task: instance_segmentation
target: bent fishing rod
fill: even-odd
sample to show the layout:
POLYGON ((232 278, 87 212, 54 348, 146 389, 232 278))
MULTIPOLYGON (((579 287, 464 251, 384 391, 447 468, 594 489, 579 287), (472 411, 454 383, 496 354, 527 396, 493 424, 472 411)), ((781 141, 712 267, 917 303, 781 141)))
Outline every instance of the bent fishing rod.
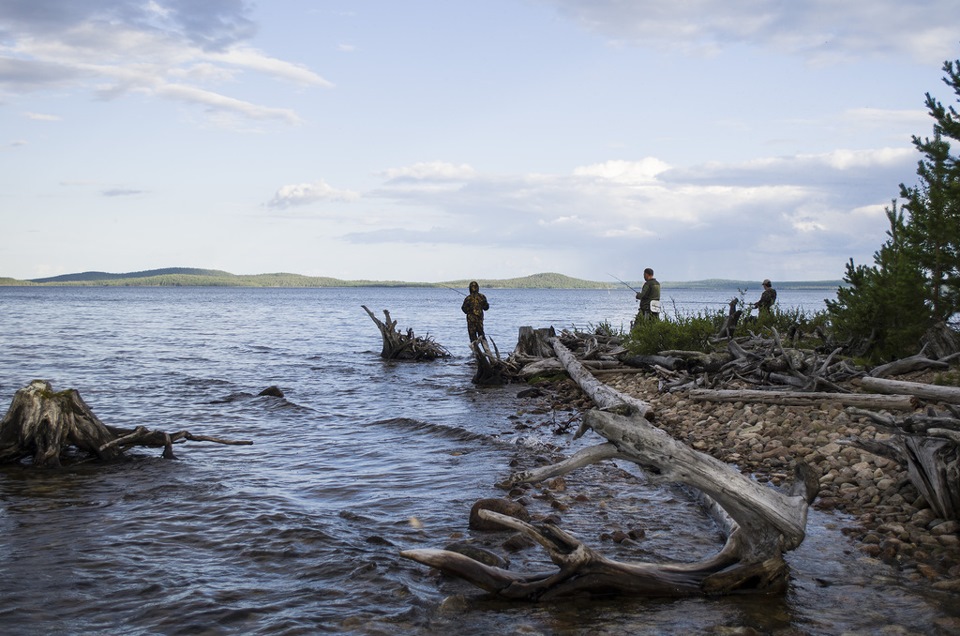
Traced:
POLYGON ((436 284, 440 286, 451 290, 456 292, 461 295, 466 297, 468 295, 466 294, 460 290, 450 286, 438 283, 436 284))
POLYGON ((611 275, 613 274, 607 274, 624 285, 636 293, 640 293, 639 291, 634 288, 624 281, 615 276, 611 275))

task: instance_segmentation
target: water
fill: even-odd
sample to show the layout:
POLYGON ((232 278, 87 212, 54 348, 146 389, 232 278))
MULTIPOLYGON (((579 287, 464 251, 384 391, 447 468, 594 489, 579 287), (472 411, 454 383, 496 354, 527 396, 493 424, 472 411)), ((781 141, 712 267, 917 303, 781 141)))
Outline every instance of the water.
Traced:
MULTIPOLYGON (((17 466, 0 468, 0 628, 4 634, 91 634, 538 633, 593 634, 702 632, 748 624, 772 633, 868 633, 908 624, 907 633, 938 633, 956 613, 948 599, 905 585, 890 568, 861 557, 839 531, 849 520, 813 511, 806 542, 790 556, 792 584, 785 596, 627 600, 531 604, 496 601, 463 582, 447 579, 397 555, 402 548, 441 547, 455 539, 485 538, 467 528, 469 508, 476 499, 504 495, 492 485, 510 473, 510 462, 519 455, 568 453, 598 438, 578 440, 520 423, 554 414, 516 417, 518 387, 475 389, 459 295, 440 289, 0 288, 0 400, 7 401, 34 378, 48 379, 56 390, 76 388, 100 419, 109 424, 253 440, 252 447, 193 442, 175 446, 179 461, 162 460, 151 448, 132 452, 137 460, 109 466, 86 464, 55 471, 37 471, 17 466), (452 359, 420 364, 390 364, 379 359, 380 335, 361 304, 447 346, 452 359), (271 384, 283 390, 285 398, 256 396, 271 384)), ((630 466, 587 469, 568 478, 568 491, 586 494, 590 502, 563 514, 564 527, 610 556, 633 561, 706 556, 718 547, 717 532, 673 489, 647 487, 630 466), (611 527, 642 527, 648 536, 636 546, 616 545, 598 538, 611 527)), ((637 306, 630 291, 485 290, 491 303, 486 330, 506 355, 521 325, 566 327, 629 323, 637 306)), ((666 307, 718 309, 736 293, 728 290, 665 292, 666 307)), ((828 292, 781 292, 781 305, 818 309, 828 292)), ((535 547, 510 556, 513 570, 541 569, 547 561, 535 547)), ((533 499, 534 512, 550 513, 549 504, 533 499)))

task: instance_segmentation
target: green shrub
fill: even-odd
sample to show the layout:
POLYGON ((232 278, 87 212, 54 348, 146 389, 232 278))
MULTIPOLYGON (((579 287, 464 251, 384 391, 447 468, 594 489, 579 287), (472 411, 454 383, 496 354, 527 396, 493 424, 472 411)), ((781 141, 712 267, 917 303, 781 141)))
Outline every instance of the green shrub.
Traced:
POLYGON ((665 315, 661 320, 640 320, 633 327, 625 344, 626 348, 634 355, 651 355, 670 349, 685 350, 709 351, 711 347, 710 339, 718 329, 723 319, 722 313, 711 315, 703 313, 691 314, 682 314, 675 312, 672 317, 665 315))

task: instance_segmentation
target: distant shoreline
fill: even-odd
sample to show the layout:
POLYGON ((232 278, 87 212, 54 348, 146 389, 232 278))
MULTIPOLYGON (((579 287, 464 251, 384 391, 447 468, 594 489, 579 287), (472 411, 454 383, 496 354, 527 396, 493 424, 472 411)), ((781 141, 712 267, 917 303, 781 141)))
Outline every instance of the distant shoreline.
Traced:
MULTIPOLYGON (((152 287, 234 287, 301 288, 390 287, 430 288, 447 287, 466 289, 470 281, 466 279, 436 283, 395 281, 349 280, 284 273, 249 275, 237 275, 222 271, 187 268, 168 268, 126 273, 87 272, 27 280, 0 277, 0 286, 81 287, 85 286, 152 287)), ((483 289, 615 289, 627 286, 639 289, 644 281, 607 282, 578 279, 556 273, 541 273, 523 277, 506 279, 476 279, 483 289)), ((760 280, 707 279, 696 281, 662 281, 664 288, 683 289, 752 289, 760 286, 760 280)), ((774 287, 781 289, 836 289, 846 284, 840 280, 823 281, 774 281, 774 287)))

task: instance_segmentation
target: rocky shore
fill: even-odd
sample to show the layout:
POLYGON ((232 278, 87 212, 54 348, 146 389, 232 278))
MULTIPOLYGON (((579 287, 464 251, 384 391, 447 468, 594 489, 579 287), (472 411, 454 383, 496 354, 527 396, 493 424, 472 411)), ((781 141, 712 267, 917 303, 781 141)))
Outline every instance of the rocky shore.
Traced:
MULTIPOLYGON (((731 403, 693 402, 682 393, 658 393, 656 376, 643 373, 605 374, 602 380, 614 388, 653 404, 656 425, 692 447, 736 466, 759 481, 778 485, 792 477, 797 460, 804 461, 820 474, 820 495, 812 505, 817 509, 842 511, 856 521, 840 529, 866 557, 878 559, 901 571, 905 578, 944 591, 960 591, 960 523, 938 518, 910 482, 905 471, 898 463, 843 443, 856 438, 871 440, 884 436, 867 418, 848 413, 839 403, 825 402, 816 407, 731 403)), ((551 420, 537 425, 557 427, 559 418, 562 434, 579 425, 573 415, 557 416, 557 412, 591 409, 592 405, 571 380, 541 385, 540 407, 527 410, 528 414, 552 412, 551 420)), ((924 382, 930 380, 920 373, 899 379, 924 382)))

